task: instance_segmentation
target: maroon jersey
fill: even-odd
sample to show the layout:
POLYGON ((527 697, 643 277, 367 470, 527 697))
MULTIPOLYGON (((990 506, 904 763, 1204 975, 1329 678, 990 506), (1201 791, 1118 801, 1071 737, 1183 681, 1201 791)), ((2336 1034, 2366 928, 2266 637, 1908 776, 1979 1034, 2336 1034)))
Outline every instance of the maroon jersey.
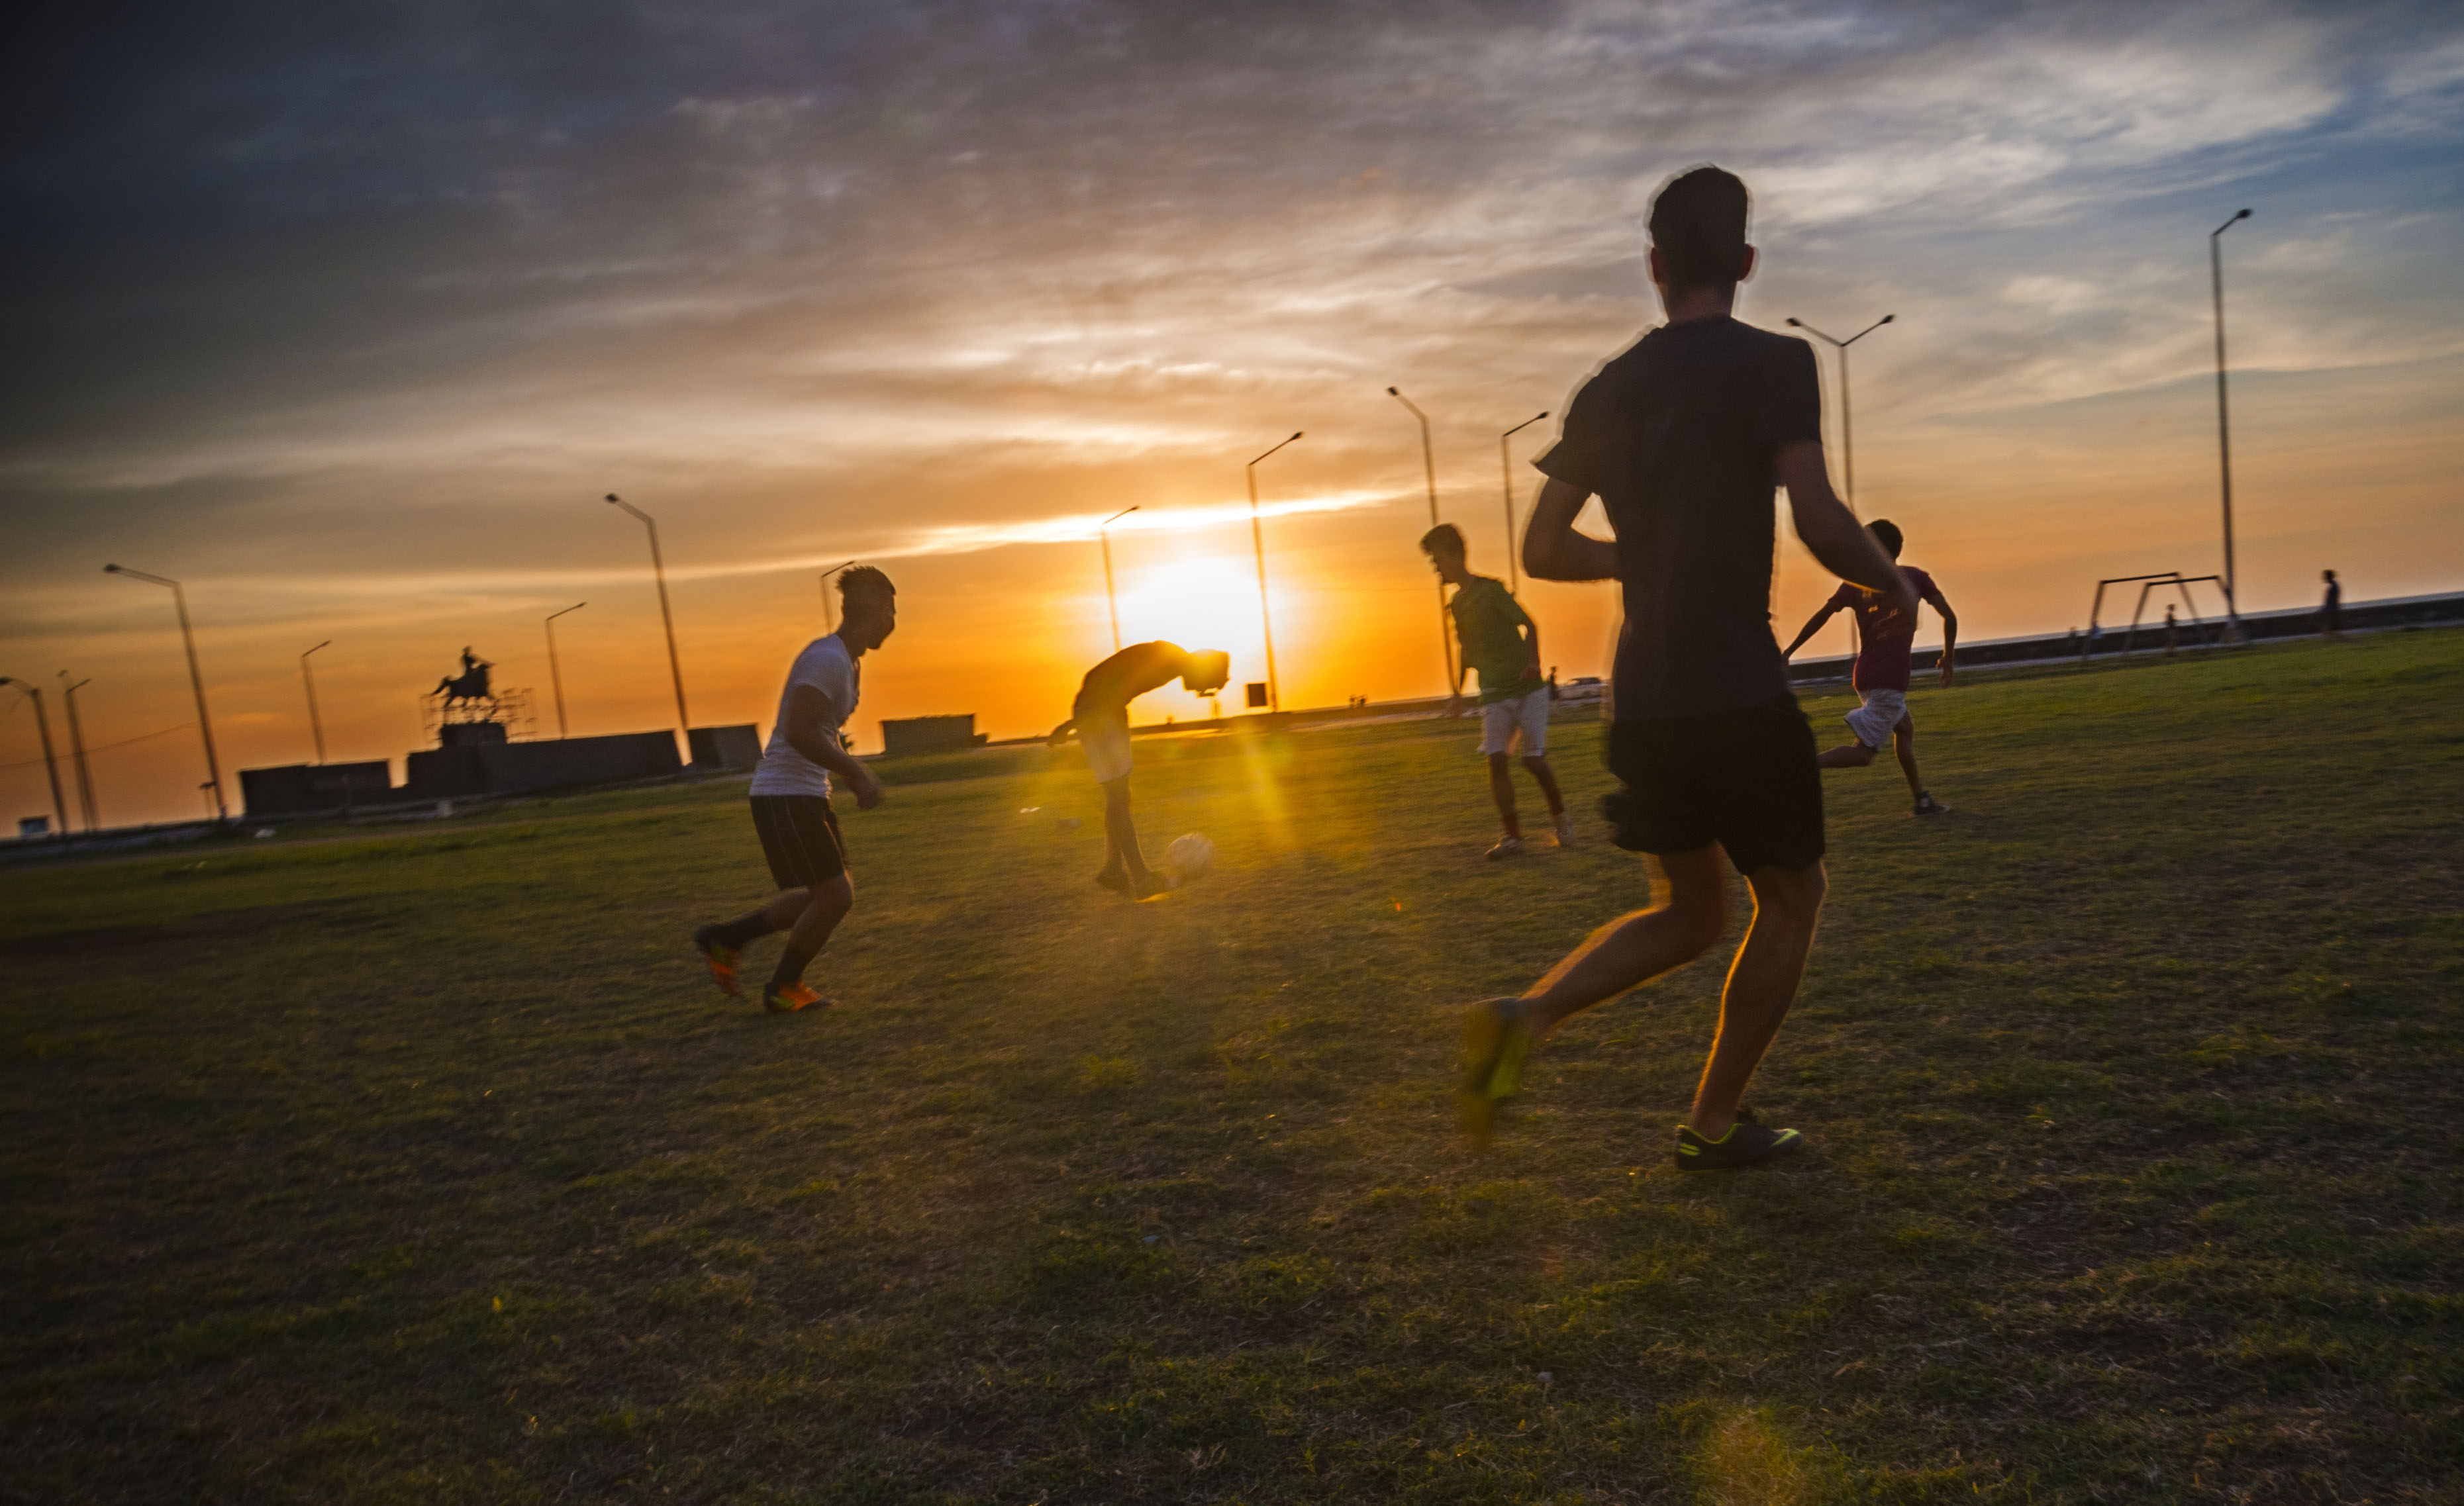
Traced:
MULTIPOLYGON (((1881 594, 1843 581, 1829 604, 1854 611, 1859 624, 1859 651, 1854 666, 1852 684, 1856 690, 1889 689, 1905 691, 1909 684, 1912 643, 1916 624, 1914 614, 1884 622, 1890 604, 1881 594)), ((1938 587, 1925 572, 1903 564, 1897 568, 1920 600, 1938 595, 1938 587)))

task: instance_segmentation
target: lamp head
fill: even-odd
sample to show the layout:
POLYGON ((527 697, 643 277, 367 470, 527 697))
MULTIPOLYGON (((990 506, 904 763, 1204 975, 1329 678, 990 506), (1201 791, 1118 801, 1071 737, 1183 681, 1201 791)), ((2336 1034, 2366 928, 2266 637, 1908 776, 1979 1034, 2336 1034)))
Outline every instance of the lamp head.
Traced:
POLYGON ((1400 396, 1398 388, 1391 384, 1386 390, 1390 395, 1400 396))
POLYGON ((104 573, 121 573, 121 567, 114 563, 108 563, 103 568, 104 573))
POLYGON ((620 504, 620 497, 614 493, 609 493, 605 496, 604 500, 609 504, 620 504))
POLYGON ((1894 315, 1887 315, 1879 322, 1881 324, 1887 324, 1894 321, 1897 316, 1894 315))
POLYGON ((1785 319, 1785 323, 1792 327, 1802 327, 1799 319, 1793 316, 1790 316, 1785 319))
POLYGON ((1294 433, 1287 443, 1296 441, 1304 436, 1304 431, 1295 431, 1294 433))
POLYGON ((2251 208, 2245 207, 2237 211, 2233 217, 2236 221, 2250 218, 2253 212, 2251 208))

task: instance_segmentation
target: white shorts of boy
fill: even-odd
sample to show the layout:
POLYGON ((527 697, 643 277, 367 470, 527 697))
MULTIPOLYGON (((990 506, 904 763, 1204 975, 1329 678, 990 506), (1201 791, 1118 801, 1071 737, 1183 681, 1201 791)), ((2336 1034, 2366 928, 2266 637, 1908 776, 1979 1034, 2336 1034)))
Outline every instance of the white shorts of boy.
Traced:
POLYGON ((1905 714, 1904 691, 1898 689, 1878 688, 1860 692, 1863 704, 1845 714, 1843 719, 1863 747, 1879 750, 1890 744, 1896 727, 1905 714))
POLYGON ((1125 720, 1099 719, 1081 723, 1078 728, 1079 739, 1093 775, 1099 784, 1107 784, 1128 775, 1133 768, 1131 736, 1125 720))
POLYGON ((1484 755, 1507 753, 1519 732, 1522 757, 1536 757, 1546 754, 1551 700, 1545 685, 1518 697, 1482 705, 1481 709, 1483 734, 1479 750, 1484 755))

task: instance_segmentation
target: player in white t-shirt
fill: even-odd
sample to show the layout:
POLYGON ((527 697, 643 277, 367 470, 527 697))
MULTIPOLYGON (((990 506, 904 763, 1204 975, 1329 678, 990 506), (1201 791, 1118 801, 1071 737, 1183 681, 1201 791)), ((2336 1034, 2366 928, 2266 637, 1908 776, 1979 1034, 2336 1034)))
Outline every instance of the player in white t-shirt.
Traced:
POLYGON ((859 703, 862 655, 881 645, 895 626, 895 591, 888 577, 873 566, 853 566, 839 574, 844 617, 838 632, 807 644, 791 666, 769 743, 750 785, 753 822, 779 892, 768 904, 734 921, 701 927, 693 937, 720 989, 741 997, 737 967, 741 949, 757 937, 784 929, 789 938, 762 995, 766 1009, 780 1014, 833 1003, 803 982, 803 972, 852 906, 852 892, 839 823, 829 801, 834 773, 852 790, 860 809, 877 806, 884 793, 872 773, 847 752, 842 730, 859 703))

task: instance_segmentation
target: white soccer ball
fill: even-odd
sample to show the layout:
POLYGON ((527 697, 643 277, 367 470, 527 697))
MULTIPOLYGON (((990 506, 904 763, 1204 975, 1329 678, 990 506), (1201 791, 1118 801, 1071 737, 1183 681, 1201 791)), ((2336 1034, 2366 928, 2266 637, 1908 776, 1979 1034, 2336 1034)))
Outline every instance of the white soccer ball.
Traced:
POLYGON ((1215 845, 1203 835, 1192 832, 1174 839, 1165 850, 1165 862, 1183 882, 1204 875, 1210 866, 1215 855, 1215 845))

